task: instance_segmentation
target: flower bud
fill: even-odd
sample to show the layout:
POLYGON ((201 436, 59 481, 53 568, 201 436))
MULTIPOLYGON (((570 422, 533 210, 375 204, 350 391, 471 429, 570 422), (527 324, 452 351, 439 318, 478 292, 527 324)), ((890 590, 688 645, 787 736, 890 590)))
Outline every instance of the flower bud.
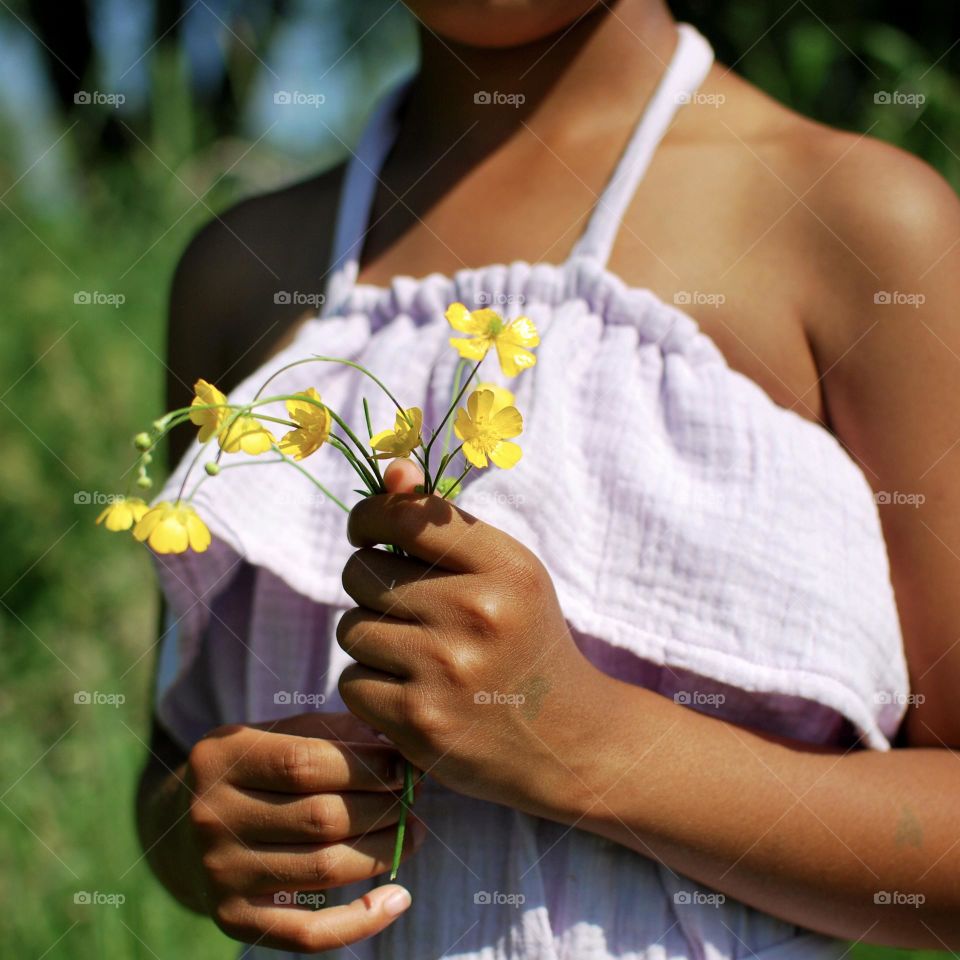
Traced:
POLYGON ((149 489, 153 486, 153 482, 151 478, 145 474, 140 476, 139 476, 136 482, 138 487, 142 489, 149 489))
POLYGON ((220 467, 216 462, 212 461, 206 463, 204 468, 206 472, 209 476, 216 476, 220 471, 220 467))
POLYGON ((142 451, 146 451, 152 448, 153 444, 153 440, 149 434, 145 432, 139 432, 134 439, 134 444, 137 449, 142 451))

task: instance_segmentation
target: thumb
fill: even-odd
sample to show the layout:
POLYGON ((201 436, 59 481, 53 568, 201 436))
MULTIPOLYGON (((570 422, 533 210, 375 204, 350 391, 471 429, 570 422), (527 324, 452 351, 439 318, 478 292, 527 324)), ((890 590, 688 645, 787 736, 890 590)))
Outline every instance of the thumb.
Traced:
POLYGON ((423 483, 424 479, 423 472, 418 464, 407 458, 400 458, 392 461, 387 468, 383 475, 384 483, 387 493, 414 493, 416 486, 423 483))

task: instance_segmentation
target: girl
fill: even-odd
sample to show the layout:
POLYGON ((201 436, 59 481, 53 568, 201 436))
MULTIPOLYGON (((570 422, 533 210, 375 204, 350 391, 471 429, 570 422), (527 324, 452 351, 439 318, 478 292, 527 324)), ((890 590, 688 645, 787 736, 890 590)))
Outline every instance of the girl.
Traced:
MULTIPOLYGON (((407 4, 421 23, 421 69, 375 109, 358 150, 344 167, 238 206, 206 228, 188 249, 173 283, 170 330, 170 406, 188 404, 197 377, 214 378, 242 401, 285 362, 317 352, 363 361, 429 419, 448 399, 456 360, 444 311, 452 302, 530 317, 541 333, 537 365, 510 384, 526 417, 521 465, 469 481, 456 504, 416 494, 417 470, 403 462, 389 469, 390 494, 360 502, 344 525, 293 470, 231 470, 202 488, 199 505, 216 538, 209 553, 160 564, 171 612, 163 646, 154 744, 138 800, 143 843, 157 875, 180 900, 265 957, 277 950, 366 958, 842 958, 849 940, 940 950, 960 948, 960 844, 957 837, 960 647, 957 370, 960 363, 960 205, 943 180, 912 157, 874 141, 824 128, 781 107, 713 61, 710 44, 657 0, 418 0, 407 4), (402 757, 425 771, 399 885, 376 883, 391 859, 402 757), (302 317, 290 292, 325 294, 320 317, 302 317), (398 543, 404 558, 376 548, 398 543)), ((354 372, 300 366, 274 382, 279 393, 316 384, 329 404, 358 421, 361 388, 354 372)), ((313 466, 337 493, 354 486, 336 457, 313 466)))

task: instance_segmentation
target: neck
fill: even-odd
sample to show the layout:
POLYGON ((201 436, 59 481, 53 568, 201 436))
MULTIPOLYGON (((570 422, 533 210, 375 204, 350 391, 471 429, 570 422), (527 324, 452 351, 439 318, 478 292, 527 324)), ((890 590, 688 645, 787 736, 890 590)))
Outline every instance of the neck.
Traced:
POLYGON ((491 145, 502 140, 524 124, 534 123, 542 136, 561 135, 577 129, 588 131, 599 122, 619 123, 624 112, 633 115, 665 70, 676 41, 676 25, 663 0, 620 0, 597 4, 593 10, 562 31, 532 43, 505 49, 475 48, 448 42, 421 27, 421 69, 410 99, 404 127, 421 145, 442 150, 459 140, 467 140, 474 146, 491 145))

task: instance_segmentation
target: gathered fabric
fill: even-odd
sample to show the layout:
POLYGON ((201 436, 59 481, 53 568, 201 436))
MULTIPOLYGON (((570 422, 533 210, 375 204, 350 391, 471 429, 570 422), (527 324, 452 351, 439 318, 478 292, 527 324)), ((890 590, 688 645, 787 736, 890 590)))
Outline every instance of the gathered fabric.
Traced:
MULTIPOLYGON (((335 237, 335 256, 323 312, 303 326, 290 344, 230 394, 232 404, 251 400, 268 375, 312 353, 360 362, 386 381, 403 405, 422 407, 426 424, 435 424, 447 409, 457 361, 444 311, 452 301, 531 317, 541 334, 537 365, 509 383, 524 414, 523 459, 513 471, 471 471, 457 502, 463 510, 509 533, 538 554, 553 579, 564 615, 581 649, 599 669, 721 718, 808 743, 887 750, 903 715, 910 684, 875 497, 858 466, 828 431, 775 404, 757 384, 733 370, 689 315, 608 272, 607 261, 624 211, 677 110, 689 103, 713 62, 709 45, 692 27, 680 25, 676 52, 570 258, 565 264, 502 264, 421 278, 399 277, 386 287, 357 284, 358 265, 378 171, 392 143, 405 86, 398 87, 375 111, 347 172, 335 237)), ((663 958, 793 960, 844 956, 845 944, 798 928, 709 890, 644 856, 588 833, 452 793, 428 781, 417 809, 431 831, 425 847, 402 868, 414 905, 384 934, 336 953, 356 960, 450 956, 482 960, 652 960, 663 958)), ((157 695, 158 720, 186 748, 219 723, 269 720, 304 711, 304 703, 343 710, 336 683, 349 658, 334 641, 337 618, 352 605, 340 582, 349 553, 345 516, 297 471, 278 467, 228 470, 202 484, 193 501, 214 535, 208 552, 156 558, 169 609, 157 695)), ((271 382, 270 393, 293 393, 311 386, 350 423, 361 423, 364 397, 376 424, 393 423, 393 407, 361 373, 336 364, 318 363, 288 369, 271 382)), ((354 502, 355 474, 337 453, 324 449, 301 464, 343 501, 354 502)), ((176 468, 160 497, 175 498, 196 450, 176 468)), ((328 892, 330 902, 354 899, 368 884, 328 892)), ((481 378, 506 384, 491 358, 481 378)), ((251 947, 248 958, 282 956, 251 947)))

